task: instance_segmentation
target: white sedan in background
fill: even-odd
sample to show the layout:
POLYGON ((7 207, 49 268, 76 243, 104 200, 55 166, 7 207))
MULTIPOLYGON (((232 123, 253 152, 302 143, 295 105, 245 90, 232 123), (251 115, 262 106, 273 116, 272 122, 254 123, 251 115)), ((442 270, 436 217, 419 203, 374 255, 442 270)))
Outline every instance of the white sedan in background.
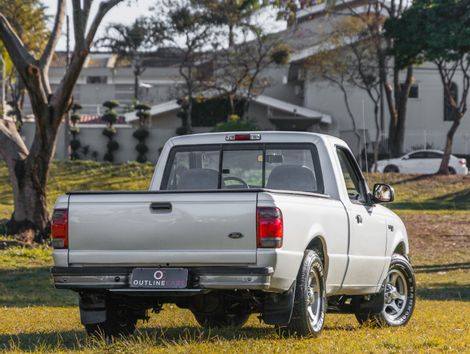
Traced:
MULTIPOLYGON (((443 155, 443 151, 435 150, 415 150, 401 157, 390 159, 377 161, 377 172, 390 173, 388 172, 403 173, 430 174, 435 173, 438 171, 443 155)), ((467 175, 468 171, 466 159, 461 159, 451 154, 449 162, 449 173, 452 174, 467 175)), ((375 166, 373 166, 372 171, 375 171, 375 166)))

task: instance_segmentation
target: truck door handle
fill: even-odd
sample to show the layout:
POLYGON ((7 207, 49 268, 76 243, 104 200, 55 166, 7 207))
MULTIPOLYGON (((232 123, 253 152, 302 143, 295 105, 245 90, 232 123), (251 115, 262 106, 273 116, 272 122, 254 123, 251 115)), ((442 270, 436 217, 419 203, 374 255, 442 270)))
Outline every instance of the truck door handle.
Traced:
POLYGON ((362 216, 358 214, 357 216, 356 214, 356 220, 358 224, 362 224, 363 220, 362 216))
POLYGON ((160 212, 162 213, 167 212, 171 212, 172 211, 172 207, 171 203, 165 202, 155 202, 150 204, 150 208, 151 212, 156 212, 156 213, 160 212))

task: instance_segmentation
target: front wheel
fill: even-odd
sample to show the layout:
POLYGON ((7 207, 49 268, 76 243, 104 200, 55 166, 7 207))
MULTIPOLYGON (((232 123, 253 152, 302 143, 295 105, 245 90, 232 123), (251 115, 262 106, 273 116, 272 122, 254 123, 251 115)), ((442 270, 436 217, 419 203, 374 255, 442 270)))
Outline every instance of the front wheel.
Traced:
POLYGON ((288 325, 280 328, 280 332, 281 336, 288 336, 292 335, 299 336, 318 336, 323 328, 327 305, 324 270, 322 261, 316 250, 306 250, 304 256, 297 278, 296 283, 295 296, 292 317, 288 325))
POLYGON ((377 314, 356 314, 356 318, 360 324, 368 323, 379 326, 404 326, 410 319, 414 309, 416 298, 416 285, 414 272, 410 263, 406 258, 401 255, 393 255, 387 276, 384 282, 384 306, 381 312, 377 314))

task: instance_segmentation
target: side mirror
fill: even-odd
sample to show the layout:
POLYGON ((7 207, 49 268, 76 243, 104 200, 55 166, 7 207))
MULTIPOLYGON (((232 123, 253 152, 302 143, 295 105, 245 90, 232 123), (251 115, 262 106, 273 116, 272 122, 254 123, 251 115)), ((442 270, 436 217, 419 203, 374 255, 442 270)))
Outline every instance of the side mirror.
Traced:
POLYGON ((394 201, 395 195, 393 187, 387 184, 379 183, 374 185, 372 198, 375 203, 385 203, 394 201))

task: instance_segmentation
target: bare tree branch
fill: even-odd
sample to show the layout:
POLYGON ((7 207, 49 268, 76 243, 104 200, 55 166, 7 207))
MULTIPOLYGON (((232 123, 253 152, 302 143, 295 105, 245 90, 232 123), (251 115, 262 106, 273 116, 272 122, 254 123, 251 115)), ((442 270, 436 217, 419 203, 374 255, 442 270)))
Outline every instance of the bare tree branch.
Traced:
POLYGON ((9 54, 12 61, 16 68, 20 73, 24 74, 27 69, 28 65, 34 62, 34 58, 29 54, 21 40, 16 33, 4 15, 0 12, 0 39, 5 46, 9 54))
MULTIPOLYGON (((100 4, 98 11, 91 25, 87 35, 84 37, 83 31, 80 35, 83 40, 81 44, 75 37, 75 46, 69 68, 61 81, 55 97, 52 104, 56 109, 60 109, 61 111, 56 112, 57 119, 55 123, 59 125, 63 114, 68 109, 71 102, 66 102, 70 99, 76 80, 77 80, 86 58, 88 54, 98 28, 101 22, 108 11, 123 0, 108 0, 100 4)), ((80 0, 73 0, 74 8, 74 22, 82 23, 83 16, 85 11, 81 9, 80 0), (75 21, 75 13, 78 17, 75 21), (76 6, 78 6, 78 12, 76 7, 76 6)), ((76 29, 76 33, 81 31, 81 25, 76 29)))
POLYGON ((57 0, 58 6, 53 28, 50 36, 46 46, 42 55, 40 59, 40 65, 43 69, 48 68, 52 60, 53 55, 57 44, 60 38, 64 21, 66 9, 66 0, 57 0))
POLYGON ((83 50, 85 47, 85 30, 83 26, 83 17, 81 5, 81 0, 72 0, 73 8, 73 22, 74 30, 75 48, 79 48, 79 50, 83 50))
POLYGON ((3 147, 0 150, 0 155, 7 163, 12 162, 15 160, 24 160, 28 154, 28 150, 24 142, 18 132, 16 128, 15 122, 3 120, 0 120, 0 145, 3 147))
POLYGON ((99 26, 102 20, 109 10, 124 0, 109 0, 104 2, 100 3, 98 12, 97 13, 89 28, 88 33, 86 36, 86 41, 85 43, 88 49, 91 46, 99 26))

